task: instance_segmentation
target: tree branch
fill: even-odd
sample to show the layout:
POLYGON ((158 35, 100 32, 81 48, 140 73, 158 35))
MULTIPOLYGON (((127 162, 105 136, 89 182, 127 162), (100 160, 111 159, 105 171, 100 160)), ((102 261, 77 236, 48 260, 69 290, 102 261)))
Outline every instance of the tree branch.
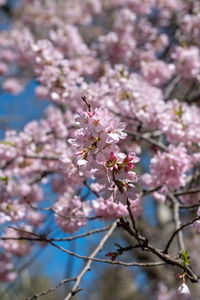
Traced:
POLYGON ((185 246, 184 244, 182 231, 178 230, 180 228, 181 224, 179 213, 179 205, 178 201, 175 196, 171 193, 169 193, 168 196, 172 202, 173 204, 173 211, 175 226, 175 228, 177 232, 177 240, 180 253, 183 250, 185 250, 185 246))
POLYGON ((117 222, 116 220, 112 225, 110 229, 102 239, 96 248, 91 254, 88 258, 89 260, 86 264, 85 266, 78 276, 77 275, 76 281, 72 289, 68 295, 66 296, 64 300, 69 300, 74 294, 79 286, 80 283, 82 278, 85 274, 90 268, 92 261, 91 259, 95 257, 98 252, 101 251, 104 245, 109 238, 112 234, 116 228, 117 222))
POLYGON ((47 290, 38 294, 36 294, 32 296, 27 298, 26 300, 35 300, 42 296, 44 296, 50 293, 51 292, 55 291, 55 290, 66 283, 73 281, 77 280, 76 279, 76 277, 72 278, 62 280, 59 284, 58 283, 55 287, 48 289, 50 290, 47 290))
POLYGON ((156 146, 157 147, 164 151, 169 152, 169 150, 167 146, 166 146, 162 143, 150 137, 146 137, 145 134, 140 133, 135 131, 129 130, 125 130, 125 132, 129 135, 136 137, 138 137, 140 139, 144 140, 149 143, 156 146))
POLYGON ((167 244, 163 252, 166 253, 168 253, 169 248, 174 238, 178 232, 182 230, 186 227, 193 224, 195 221, 200 220, 200 217, 197 217, 191 221, 184 224, 174 231, 167 244))

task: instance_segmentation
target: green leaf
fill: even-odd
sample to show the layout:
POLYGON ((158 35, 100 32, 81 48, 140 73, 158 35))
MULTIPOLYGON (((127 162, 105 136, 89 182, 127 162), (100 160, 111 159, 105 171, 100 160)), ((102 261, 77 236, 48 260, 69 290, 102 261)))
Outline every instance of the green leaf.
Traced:
POLYGON ((114 245, 119 248, 123 248, 119 245, 121 244, 115 243, 114 245))
POLYGON ((182 254, 181 258, 183 262, 185 268, 187 265, 188 265, 190 260, 189 260, 188 256, 187 249, 186 250, 182 250, 182 254))
POLYGON ((121 77, 125 77, 125 68, 123 66, 120 71, 120 73, 121 77))
POLYGON ((123 101, 129 99, 131 95, 130 94, 130 93, 125 92, 127 91, 123 91, 120 96, 120 100, 123 101))
POLYGON ((183 114, 182 105, 179 105, 179 110, 178 111, 174 109, 174 114, 181 118, 183 114))
POLYGON ((6 176, 4 177, 0 177, 1 182, 2 180, 7 186, 8 182, 8 177, 6 176))
POLYGON ((0 144, 8 145, 14 147, 16 146, 11 142, 7 141, 0 141, 0 144))
POLYGON ((186 41, 184 39, 182 42, 182 47, 184 47, 184 49, 187 45, 186 41))

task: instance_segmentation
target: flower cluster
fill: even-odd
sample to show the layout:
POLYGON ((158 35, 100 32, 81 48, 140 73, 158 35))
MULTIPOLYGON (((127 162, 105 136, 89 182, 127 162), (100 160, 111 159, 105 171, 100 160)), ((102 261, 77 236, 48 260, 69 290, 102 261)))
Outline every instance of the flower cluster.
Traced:
MULTIPOLYGON (((138 250, 149 250, 136 230, 146 231, 150 216, 149 203, 153 205, 153 217, 158 227, 151 233, 158 232, 162 234, 162 209, 169 217, 166 223, 166 232, 185 224, 180 232, 185 240, 200 233, 200 210, 194 220, 191 208, 199 207, 200 196, 199 186, 200 170, 200 109, 199 105, 200 59, 200 2, 193 0, 71 0, 63 1, 21 0, 16 12, 10 1, 0 0, 0 16, 11 10, 11 22, 0 31, 0 83, 2 91, 14 95, 20 94, 30 80, 36 80, 35 92, 38 99, 48 99, 50 104, 39 121, 33 120, 24 126, 23 130, 7 130, 0 142, 0 225, 5 229, 1 241, 1 250, 0 281, 12 280, 16 277, 10 255, 15 254, 15 259, 29 254, 33 248, 33 244, 26 240, 30 235, 29 231, 42 234, 48 222, 50 213, 54 215, 57 230, 63 234, 74 233, 93 219, 107 220, 119 218, 128 224, 130 216, 133 227, 133 234, 139 244, 138 250), (187 228, 190 234, 184 235, 186 224, 193 224, 187 228), (141 154, 141 162, 138 167, 139 158, 135 154, 141 154), (138 218, 144 212, 142 223, 138 218), (162 202, 154 205, 154 199, 162 202), (18 232, 15 227, 22 228, 18 232)), ((190 299, 189 290, 185 282, 185 277, 192 277, 188 268, 184 265, 183 281, 178 290, 169 290, 161 284, 157 299, 179 299, 183 297, 190 299)), ((173 240, 168 253, 181 253, 173 240)), ((47 235, 52 233, 50 227, 47 235)))
MULTIPOLYGON (((129 215, 128 206, 120 202, 118 203, 117 204, 111 196, 108 200, 102 199, 104 198, 99 198, 95 200, 93 200, 93 207, 95 211, 95 215, 104 219, 108 219, 117 218, 123 216, 127 216, 129 215)), ((137 198, 133 200, 135 201, 130 201, 130 211, 133 216, 137 218, 138 217, 142 215, 143 211, 141 207, 141 199, 138 193, 137 198)))
POLYGON ((12 264, 11 257, 12 256, 7 253, 1 253, 0 256, 0 280, 4 282, 9 281, 13 281, 17 276, 17 275, 14 271, 14 265, 12 264))
POLYGON ((92 174, 98 183, 104 186, 102 190, 104 199, 109 199, 112 195, 116 203, 120 201, 125 204, 128 198, 134 201, 136 191, 134 183, 137 179, 136 173, 132 171, 134 167, 133 163, 137 163, 140 159, 133 153, 127 155, 120 153, 117 144, 120 139, 124 139, 127 135, 123 132, 124 124, 120 123, 117 118, 112 116, 106 108, 95 109, 92 112, 89 105, 89 112, 80 112, 80 114, 76 119, 78 125, 82 127, 77 131, 77 135, 76 139, 72 140, 73 145, 79 149, 80 149, 76 154, 77 157, 82 157, 77 159, 77 165, 84 174, 84 169, 91 170, 91 176, 92 174))
POLYGON ((63 196, 59 198, 54 207, 56 217, 55 217, 57 225, 65 232, 73 233, 75 232, 81 227, 86 225, 87 221, 87 217, 88 217, 91 211, 91 208, 88 202, 81 202, 80 198, 76 196, 72 198, 67 194, 64 194, 63 196))
POLYGON ((161 187, 161 189, 153 194, 155 198, 161 200, 162 194, 166 195, 168 191, 171 191, 177 189, 186 185, 186 174, 190 169, 191 165, 191 161, 190 156, 186 153, 186 149, 182 147, 177 147, 171 146, 169 148, 169 152, 162 152, 164 153, 159 152, 151 159, 150 170, 150 174, 143 175, 143 179, 148 186, 155 188, 161 187))

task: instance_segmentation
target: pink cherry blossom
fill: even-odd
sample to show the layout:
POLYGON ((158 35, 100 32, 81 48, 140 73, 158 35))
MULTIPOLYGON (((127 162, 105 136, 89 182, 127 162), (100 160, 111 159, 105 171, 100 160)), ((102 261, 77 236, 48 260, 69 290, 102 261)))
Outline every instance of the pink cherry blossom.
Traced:
POLYGON ((91 212, 91 208, 88 202, 81 202, 79 198, 75 196, 73 199, 69 198, 68 194, 64 194, 55 204, 54 208, 56 213, 56 222, 61 229, 65 232, 73 233, 77 231, 80 227, 85 226, 87 222, 87 218, 91 212))
POLYGON ((189 79, 194 77, 199 73, 200 69, 200 56, 199 49, 196 47, 185 48, 177 47, 176 50, 175 54, 173 56, 176 60, 176 70, 178 74, 182 77, 186 79, 189 79))
POLYGON ((18 81, 14 78, 10 78, 6 80, 5 80, 2 85, 3 89, 7 92, 15 95, 20 93, 23 89, 23 85, 18 81))
POLYGON ((187 285, 185 284, 187 283, 182 283, 181 285, 177 290, 178 294, 185 295, 189 295, 190 293, 190 291, 187 285))

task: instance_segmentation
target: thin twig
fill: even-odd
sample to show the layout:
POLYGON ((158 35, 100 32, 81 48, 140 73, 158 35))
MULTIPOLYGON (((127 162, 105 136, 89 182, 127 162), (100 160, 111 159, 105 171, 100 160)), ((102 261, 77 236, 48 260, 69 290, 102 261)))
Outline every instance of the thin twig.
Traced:
POLYGON ((178 201, 175 196, 171 193, 169 193, 168 196, 172 202, 173 204, 173 211, 175 226, 175 230, 177 230, 177 240, 180 253, 183 250, 185 250, 185 248, 184 244, 182 231, 179 230, 178 229, 181 227, 181 224, 179 212, 179 205, 178 201))
POLYGON ((184 224, 174 231, 169 240, 163 252, 166 253, 168 253, 169 248, 174 238, 178 232, 182 230, 186 227, 193 224, 195 221, 200 220, 200 217, 197 217, 191 221, 184 224))
POLYGON ((24 158, 33 159, 49 160, 54 160, 59 161, 59 157, 55 156, 51 156, 39 155, 41 156, 37 155, 23 155, 24 158))
MULTIPOLYGON (((151 245, 145 237, 140 234, 138 234, 138 238, 140 239, 143 250, 148 251, 149 251, 155 255, 162 260, 162 262, 166 263, 173 266, 177 266, 185 271, 187 276, 192 282, 198 282, 198 278, 196 274, 191 270, 190 266, 184 266, 182 262, 181 262, 175 258, 163 252, 163 250, 158 249, 151 245)), ((105 260, 89 256, 83 256, 68 250, 58 245, 51 241, 47 240, 46 240, 48 243, 67 254, 74 256, 80 259, 82 259, 86 261, 94 261, 107 263, 114 264, 119 264, 125 266, 141 266, 143 267, 148 266, 149 263, 145 264, 135 263, 111 262, 109 260, 105 260)), ((122 226, 131 236, 135 237, 135 232, 130 228, 129 223, 124 221, 123 218, 120 218, 120 223, 115 221, 118 226, 122 226)), ((153 265, 151 263, 150 267, 154 265, 154 262, 153 265)), ((160 264, 155 264, 158 265, 160 264)))
POLYGON ((179 208, 182 209, 190 209, 188 210, 200 207, 200 202, 196 203, 198 204, 190 205, 179 205, 179 208))
POLYGON ((142 191, 143 196, 148 195, 159 190, 160 188, 161 190, 162 185, 159 185, 159 186, 148 190, 144 189, 142 191))
POLYGON ((200 188, 191 188, 193 189, 184 190, 175 192, 174 195, 177 196, 185 195, 190 194, 196 193, 200 192, 200 188))
MULTIPOLYGON (((156 248, 149 243, 147 238, 139 234, 139 238, 141 242, 141 245, 144 245, 143 250, 148 251, 149 251, 155 255, 168 265, 177 266, 182 269, 186 272, 188 278, 193 282, 198 282, 198 278, 197 275, 193 272, 189 266, 186 266, 181 262, 175 258, 165 253, 161 250, 156 248)), ((131 228, 130 229, 129 223, 124 221, 122 217, 120 220, 120 222, 118 222, 118 226, 120 226, 126 230, 131 236, 135 237, 135 235, 131 228)))
POLYGON ((27 300, 35 300, 42 296, 44 296, 50 293, 51 292, 55 291, 55 290, 66 283, 73 281, 77 280, 76 279, 76 277, 72 278, 62 280, 59 284, 58 284, 54 287, 42 292, 38 294, 36 294, 32 296, 27 298, 27 300))
POLYGON ((94 194, 99 198, 100 196, 98 192, 97 192, 93 189, 91 187, 87 182, 85 179, 84 184, 88 189, 90 191, 94 194))
POLYGON ((66 296, 64 300, 69 300, 74 294, 77 290, 77 288, 78 288, 82 278, 85 274, 90 268, 92 261, 91 259, 95 257, 98 252, 101 251, 104 245, 109 238, 112 234, 116 228, 117 222, 116 220, 112 225, 110 229, 102 239, 96 248, 91 254, 88 258, 89 259, 87 263, 86 264, 83 269, 78 276, 77 275, 76 281, 72 289, 68 295, 66 296))
MULTIPOLYGON (((1 235, 0 240, 23 240, 40 241, 47 241, 45 242, 54 241, 58 241, 56 242, 63 241, 71 241, 80 238, 88 236, 93 234, 102 232, 107 230, 112 226, 108 225, 110 226, 107 226, 89 231, 85 233, 79 235, 63 238, 46 238, 42 235, 36 235, 37 236, 36 238, 26 237, 12 237, 2 236, 1 235)), ((16 230, 22 231, 21 229, 11 226, 9 227, 16 230)), ((24 231, 27 235, 27 233, 30 234, 35 235, 35 234, 31 232, 24 231)))
POLYGON ((146 137, 145 134, 140 133, 135 131, 129 130, 125 130, 125 132, 129 135, 137 137, 140 139, 144 140, 149 143, 156 146, 157 147, 164 151, 169 152, 169 150, 167 146, 166 146, 162 143, 150 137, 146 137))
POLYGON ((171 80, 169 84, 165 90, 164 96, 164 100, 165 98, 166 100, 170 98, 172 93, 177 85, 178 85, 181 80, 180 76, 177 76, 175 77, 171 80))

